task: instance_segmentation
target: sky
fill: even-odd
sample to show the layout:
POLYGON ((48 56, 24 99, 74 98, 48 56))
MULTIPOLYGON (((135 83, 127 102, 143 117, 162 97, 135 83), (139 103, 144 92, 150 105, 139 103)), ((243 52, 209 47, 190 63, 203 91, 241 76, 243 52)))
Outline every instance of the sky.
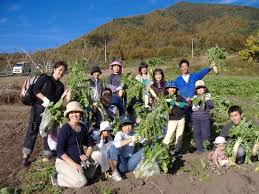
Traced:
MULTIPOLYGON (((163 9, 176 3, 180 0, 41 0, 0 0, 0 52, 16 52, 21 51, 21 48, 31 52, 48 48, 54 48, 66 43, 83 35, 93 30, 99 26, 108 22, 115 18, 123 17, 141 14, 146 14, 157 9, 163 9)), ((221 0, 217 1, 195 0, 184 0, 190 2, 227 4, 253 6, 259 8, 259 0, 221 0)))

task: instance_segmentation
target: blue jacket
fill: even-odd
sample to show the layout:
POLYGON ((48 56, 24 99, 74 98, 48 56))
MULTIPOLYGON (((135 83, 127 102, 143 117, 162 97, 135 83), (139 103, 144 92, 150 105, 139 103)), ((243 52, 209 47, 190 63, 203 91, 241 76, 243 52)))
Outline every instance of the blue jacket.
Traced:
POLYGON ((198 72, 194 73, 190 73, 189 79, 188 83, 185 82, 182 76, 178 76, 175 81, 176 83, 176 87, 179 89, 180 95, 184 97, 184 98, 193 97, 195 93, 195 82, 202 79, 210 70, 209 67, 205 67, 207 68, 204 68, 198 72))

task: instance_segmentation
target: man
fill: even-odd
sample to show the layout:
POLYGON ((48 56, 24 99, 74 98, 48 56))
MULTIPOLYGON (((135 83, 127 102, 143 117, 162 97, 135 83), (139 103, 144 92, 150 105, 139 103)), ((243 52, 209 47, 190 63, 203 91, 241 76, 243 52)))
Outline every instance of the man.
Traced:
MULTIPOLYGON (((226 139, 228 138, 228 134, 230 129, 235 126, 238 126, 242 120, 243 116, 243 113, 241 107, 237 105, 236 105, 229 107, 228 113, 230 120, 230 122, 229 122, 225 125, 221 131, 220 136, 222 136, 226 139)), ((239 164, 243 163, 245 160, 245 150, 243 146, 239 146, 237 153, 237 157, 236 162, 239 164)))
MULTIPOLYGON (((196 81, 201 80, 205 75, 209 73, 211 69, 215 66, 215 63, 211 63, 209 67, 206 67, 201 70, 198 72, 194 73, 190 73, 189 71, 189 67, 190 65, 188 60, 184 59, 183 59, 179 62, 179 66, 181 70, 182 74, 182 75, 177 77, 175 81, 176 85, 176 86, 179 90, 181 96, 185 98, 185 99, 188 103, 192 102, 189 100, 194 96, 195 90, 195 85, 196 81)), ((190 108, 189 106, 185 108, 185 114, 186 126, 189 128, 191 128, 191 117, 190 119, 191 113, 191 106, 190 108)))
POLYGON ((210 64, 210 66, 204 68, 198 72, 194 73, 190 73, 189 71, 189 67, 190 65, 188 60, 184 59, 183 59, 179 62, 179 66, 181 70, 182 74, 182 75, 177 77, 175 81, 176 83, 176 87, 179 88, 179 91, 182 97, 183 96, 188 102, 194 95, 195 89, 195 85, 196 81, 201 80, 205 75, 209 73, 211 69, 215 66, 215 63, 210 64))

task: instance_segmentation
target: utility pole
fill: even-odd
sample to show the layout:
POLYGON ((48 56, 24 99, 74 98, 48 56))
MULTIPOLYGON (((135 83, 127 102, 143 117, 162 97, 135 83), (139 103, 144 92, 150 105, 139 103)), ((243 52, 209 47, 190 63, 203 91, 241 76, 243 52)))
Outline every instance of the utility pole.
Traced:
POLYGON ((194 39, 192 37, 192 58, 194 58, 194 39))
POLYGON ((107 61, 107 41, 105 36, 105 44, 104 53, 105 57, 104 55, 105 59, 105 64, 107 61))

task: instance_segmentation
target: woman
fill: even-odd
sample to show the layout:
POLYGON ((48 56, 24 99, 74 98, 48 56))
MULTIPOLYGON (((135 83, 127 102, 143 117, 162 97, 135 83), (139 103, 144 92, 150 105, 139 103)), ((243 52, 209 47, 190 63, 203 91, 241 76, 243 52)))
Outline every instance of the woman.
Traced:
MULTIPOLYGON (((52 77, 47 75, 42 74, 33 87, 33 92, 37 101, 32 105, 31 114, 28 128, 26 136, 24 142, 22 151, 23 155, 22 164, 24 166, 29 166, 29 158, 33 150, 39 130, 39 126, 41 122, 41 115, 46 107, 48 107, 49 103, 52 102, 56 103, 61 97, 64 91, 64 85, 60 81, 67 69, 67 65, 64 61, 60 61, 54 64, 52 77)), ((47 136, 44 139, 44 150, 43 155, 49 157, 53 154, 52 153, 47 143, 47 136)))
POLYGON ((66 187, 81 187, 87 185, 87 180, 85 176, 84 172, 80 164, 86 164, 91 155, 93 150, 94 142, 87 130, 86 127, 81 120, 84 112, 79 103, 75 101, 71 101, 73 102, 68 103, 65 110, 64 115, 68 120, 68 122, 60 128, 58 135, 57 150, 57 157, 55 165, 57 173, 52 176, 52 184, 61 186, 66 187))
MULTIPOLYGON (((144 62, 142 62, 139 67, 139 74, 134 78, 143 84, 147 87, 150 83, 151 81, 148 74, 148 64, 144 62)), ((144 92, 144 99, 145 107, 149 107, 149 95, 146 89, 144 92)))
POLYGON ((122 173, 134 171, 134 170, 137 166, 141 160, 143 154, 144 148, 142 148, 136 152, 135 149, 135 143, 139 142, 140 141, 140 137, 136 135, 135 134, 133 128, 133 124, 131 120, 126 116, 122 116, 120 119, 120 128, 119 126, 120 131, 118 132, 117 133, 114 139, 114 145, 109 148, 108 153, 108 159, 110 166, 112 170, 112 179, 116 181, 121 181, 122 179, 120 172, 122 173))
POLYGON ((165 96, 166 94, 166 90, 165 88, 166 84, 163 70, 159 68, 156 68, 153 72, 153 80, 152 84, 148 89, 151 95, 152 107, 154 107, 156 99, 158 99, 159 96, 165 96))

